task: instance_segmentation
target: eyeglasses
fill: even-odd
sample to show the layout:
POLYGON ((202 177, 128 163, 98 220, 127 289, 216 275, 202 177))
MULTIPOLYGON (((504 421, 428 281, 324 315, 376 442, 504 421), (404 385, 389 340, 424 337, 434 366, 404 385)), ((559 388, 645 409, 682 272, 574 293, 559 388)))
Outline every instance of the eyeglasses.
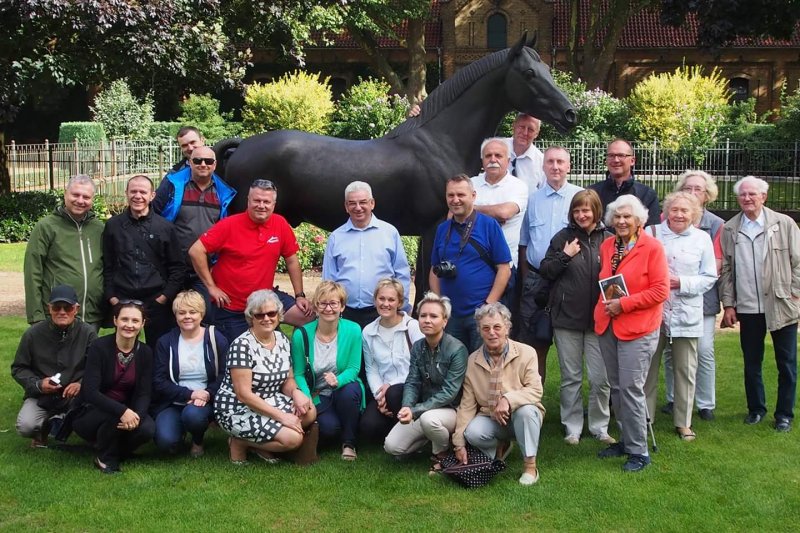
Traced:
POLYGON ((739 193, 737 196, 741 198, 752 198, 759 197, 764 193, 759 193, 748 192, 744 193, 739 193))
POLYGON ((629 157, 633 157, 633 154, 615 153, 608 153, 606 157, 611 160, 616 159, 623 159, 629 157))
POLYGON ((75 308, 75 304, 70 304, 66 302, 57 302, 50 304, 51 310, 58 312, 71 312, 75 308))
POLYGON ((262 320, 266 317, 273 319, 277 317, 278 313, 277 309, 272 311, 257 313, 253 313, 253 317, 257 320, 262 320))
POLYGON ((339 301, 331 301, 327 302, 319 302, 317 303, 317 307, 322 310, 326 309, 324 308, 337 309, 341 305, 339 301))
POLYGON ((681 191, 688 192, 706 192, 706 188, 699 186, 684 186, 681 190, 681 191))
POLYGON ((204 164, 209 166, 213 165, 216 161, 215 158, 201 158, 197 157, 199 158, 192 158, 191 160, 193 164, 197 165, 204 164))
POLYGON ((251 189, 254 188, 277 191, 277 187, 275 185, 271 180, 263 179, 255 179, 251 185, 251 189))

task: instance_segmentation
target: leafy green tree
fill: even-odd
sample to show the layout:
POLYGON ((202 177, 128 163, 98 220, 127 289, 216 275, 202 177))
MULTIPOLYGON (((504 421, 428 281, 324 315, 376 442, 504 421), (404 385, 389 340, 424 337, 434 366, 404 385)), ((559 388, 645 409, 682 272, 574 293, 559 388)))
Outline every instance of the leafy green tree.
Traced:
POLYGON ((148 95, 141 102, 132 93, 126 80, 116 80, 110 84, 108 88, 99 93, 95 100, 95 104, 91 109, 97 122, 101 123, 107 135, 112 139, 141 139, 147 137, 150 125, 153 121, 153 105, 152 98, 148 95))
POLYGON ((390 95, 390 85, 384 81, 371 79, 366 79, 351 87, 337 104, 331 125, 331 135, 342 138, 353 139, 370 139, 382 136, 399 124, 405 119, 409 108, 407 99, 397 95, 390 95))
POLYGON ((245 95, 245 103, 242 113, 244 133, 251 135, 279 129, 294 129, 321 134, 327 133, 334 107, 331 90, 327 78, 321 79, 319 75, 298 71, 283 76, 278 80, 265 84, 254 83, 247 88, 245 95))
POLYGON ((192 125, 200 129, 208 140, 219 140, 227 136, 238 133, 236 124, 231 123, 233 113, 220 113, 220 101, 207 94, 193 94, 180 103, 181 113, 177 121, 185 125, 192 125))

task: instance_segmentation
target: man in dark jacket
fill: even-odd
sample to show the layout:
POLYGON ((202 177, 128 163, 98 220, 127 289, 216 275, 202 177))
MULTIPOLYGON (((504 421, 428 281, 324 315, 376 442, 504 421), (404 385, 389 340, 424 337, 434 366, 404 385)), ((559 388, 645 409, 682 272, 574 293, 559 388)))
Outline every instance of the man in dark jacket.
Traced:
POLYGON ((48 419, 65 411, 70 400, 79 395, 88 346, 98 336, 91 326, 76 319, 80 308, 75 290, 68 285, 58 285, 51 291, 48 305, 49 317, 32 325, 22 336, 11 369, 12 377, 24 388, 24 400, 16 421, 16 429, 19 435, 32 439, 31 448, 47 447, 48 419))
POLYGON ((112 306, 123 300, 137 299, 143 302, 147 317, 145 325, 146 343, 154 349, 158 338, 174 326, 174 319, 170 306, 172 300, 182 286, 185 275, 185 263, 182 257, 174 225, 153 212, 149 207, 155 193, 152 181, 147 176, 139 175, 129 179, 126 188, 127 207, 124 212, 111 218, 107 223, 103 234, 104 260, 104 297, 112 306))
POLYGON ((608 144, 606 157, 607 163, 607 178, 603 181, 590 185, 589 188, 595 190, 600 197, 604 211, 608 204, 614 201, 621 195, 631 194, 637 197, 648 211, 647 225, 654 225, 660 223, 661 210, 657 193, 650 187, 634 179, 633 169, 636 159, 631 145, 627 140, 617 139, 608 144))

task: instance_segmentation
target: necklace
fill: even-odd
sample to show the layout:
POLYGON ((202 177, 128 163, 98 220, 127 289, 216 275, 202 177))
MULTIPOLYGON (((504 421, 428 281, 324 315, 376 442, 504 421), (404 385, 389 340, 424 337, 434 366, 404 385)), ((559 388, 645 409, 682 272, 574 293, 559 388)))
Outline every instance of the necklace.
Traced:
POLYGON ((271 334, 271 338, 267 340, 263 340, 260 338, 251 327, 250 331, 253 336, 257 341, 260 344, 266 348, 271 349, 271 347, 274 347, 276 340, 274 332, 271 334))
POLYGON ((135 351, 135 346, 128 352, 124 351, 117 346, 117 358, 119 362, 123 367, 127 367, 133 358, 135 351))
POLYGON ((331 343, 337 338, 338 334, 338 329, 331 334, 326 335, 322 334, 318 329, 316 332, 316 336, 322 343, 327 344, 331 343))

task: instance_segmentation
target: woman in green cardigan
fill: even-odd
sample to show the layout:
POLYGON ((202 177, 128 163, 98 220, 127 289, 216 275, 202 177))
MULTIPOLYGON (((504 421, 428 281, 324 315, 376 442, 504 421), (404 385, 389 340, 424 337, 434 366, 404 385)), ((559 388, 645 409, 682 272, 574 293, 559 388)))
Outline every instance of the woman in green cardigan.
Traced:
POLYGON ((298 385, 305 394, 311 396, 316 406, 320 435, 323 439, 341 438, 342 448, 341 459, 352 461, 357 458, 356 449, 357 434, 361 412, 364 407, 364 389, 358 375, 361 364, 361 329, 355 322, 340 318, 347 298, 346 292, 340 284, 324 280, 313 294, 312 302, 318 319, 295 330, 293 335, 291 352, 294 374, 298 385))

